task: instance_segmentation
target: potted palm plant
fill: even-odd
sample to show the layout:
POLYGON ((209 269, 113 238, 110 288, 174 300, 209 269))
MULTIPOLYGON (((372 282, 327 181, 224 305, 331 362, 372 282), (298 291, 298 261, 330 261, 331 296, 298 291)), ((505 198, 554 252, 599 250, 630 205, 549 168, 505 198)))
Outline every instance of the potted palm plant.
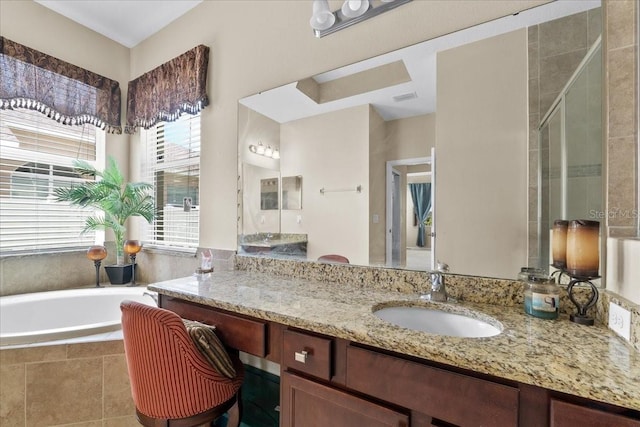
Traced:
POLYGON ((64 201, 80 207, 91 207, 103 212, 103 215, 97 214, 87 218, 83 232, 99 229, 111 229, 115 237, 116 256, 117 264, 113 266, 104 266, 112 284, 124 284, 130 280, 133 266, 124 262, 124 242, 126 234, 126 220, 133 216, 140 216, 150 223, 155 218, 155 208, 153 198, 148 191, 152 189, 151 184, 139 182, 134 183, 126 182, 114 158, 109 157, 107 166, 103 171, 99 171, 87 162, 78 160, 74 164, 74 168, 80 175, 96 177, 100 179, 66 187, 57 188, 55 192, 56 200, 60 202, 64 201))

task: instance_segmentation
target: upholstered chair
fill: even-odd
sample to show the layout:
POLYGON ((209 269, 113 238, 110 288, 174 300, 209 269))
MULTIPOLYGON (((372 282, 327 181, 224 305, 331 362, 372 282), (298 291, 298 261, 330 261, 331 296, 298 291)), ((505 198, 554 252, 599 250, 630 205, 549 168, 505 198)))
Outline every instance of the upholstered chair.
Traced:
POLYGON ((341 255, 333 254, 329 254, 327 255, 323 255, 318 258, 318 262, 331 263, 349 263, 349 259, 341 255))
POLYGON ((232 370, 236 371, 233 378, 217 369, 196 346, 182 320, 178 315, 168 310, 131 301, 123 301, 121 305, 124 343, 132 394, 136 409, 138 420, 144 426, 190 427, 210 424, 225 413, 229 412, 228 427, 238 427, 240 420, 240 401, 239 392, 244 376, 243 366, 235 353, 231 354, 232 370))

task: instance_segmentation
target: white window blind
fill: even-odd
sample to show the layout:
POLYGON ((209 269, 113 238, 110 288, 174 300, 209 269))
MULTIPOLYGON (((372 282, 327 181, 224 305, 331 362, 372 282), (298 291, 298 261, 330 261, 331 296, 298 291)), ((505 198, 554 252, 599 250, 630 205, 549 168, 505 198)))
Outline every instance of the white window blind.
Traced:
POLYGON ((95 243, 95 232, 81 234, 86 217, 91 214, 91 210, 85 210, 55 201, 54 188, 81 182, 85 179, 74 172, 73 161, 79 158, 96 165, 97 143, 101 146, 104 140, 104 132, 91 125, 72 126, 61 124, 36 111, 22 110, 0 110, 0 248, 3 253, 23 251, 44 251, 87 247, 95 243))
POLYGON ((200 115, 183 114, 176 122, 162 122, 144 132, 143 139, 146 144, 146 154, 143 166, 143 181, 153 184, 157 214, 153 224, 146 226, 145 242, 153 246, 176 248, 197 248, 199 241, 199 186, 200 164, 200 115))

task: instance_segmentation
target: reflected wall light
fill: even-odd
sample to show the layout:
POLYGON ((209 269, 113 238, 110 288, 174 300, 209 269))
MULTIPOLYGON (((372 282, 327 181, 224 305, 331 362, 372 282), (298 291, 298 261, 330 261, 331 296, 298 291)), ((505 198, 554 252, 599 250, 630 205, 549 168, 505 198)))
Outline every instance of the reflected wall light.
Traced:
POLYGON ((411 1, 412 0, 346 0, 340 10, 333 12, 329 10, 328 0, 314 0, 312 16, 310 20, 310 24, 314 32, 315 36, 319 38, 386 12, 411 1))
POLYGON ((280 159, 280 153, 278 148, 273 148, 268 144, 265 148, 264 143, 260 142, 257 146, 253 144, 249 145, 249 151, 256 154, 275 159, 280 159))

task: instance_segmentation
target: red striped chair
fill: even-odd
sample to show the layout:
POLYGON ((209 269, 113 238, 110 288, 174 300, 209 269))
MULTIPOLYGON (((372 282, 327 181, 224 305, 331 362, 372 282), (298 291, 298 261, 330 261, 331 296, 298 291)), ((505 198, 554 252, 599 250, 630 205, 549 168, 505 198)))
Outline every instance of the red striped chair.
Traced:
POLYGON ((239 394, 244 376, 243 366, 236 354, 232 356, 236 377, 231 379, 216 371, 198 350, 189 335, 180 317, 171 311, 131 301, 125 301, 121 303, 124 344, 132 393, 138 419, 141 424, 148 427, 190 427, 209 424, 225 413, 229 412, 228 426, 238 427, 240 420, 240 401, 239 394))

